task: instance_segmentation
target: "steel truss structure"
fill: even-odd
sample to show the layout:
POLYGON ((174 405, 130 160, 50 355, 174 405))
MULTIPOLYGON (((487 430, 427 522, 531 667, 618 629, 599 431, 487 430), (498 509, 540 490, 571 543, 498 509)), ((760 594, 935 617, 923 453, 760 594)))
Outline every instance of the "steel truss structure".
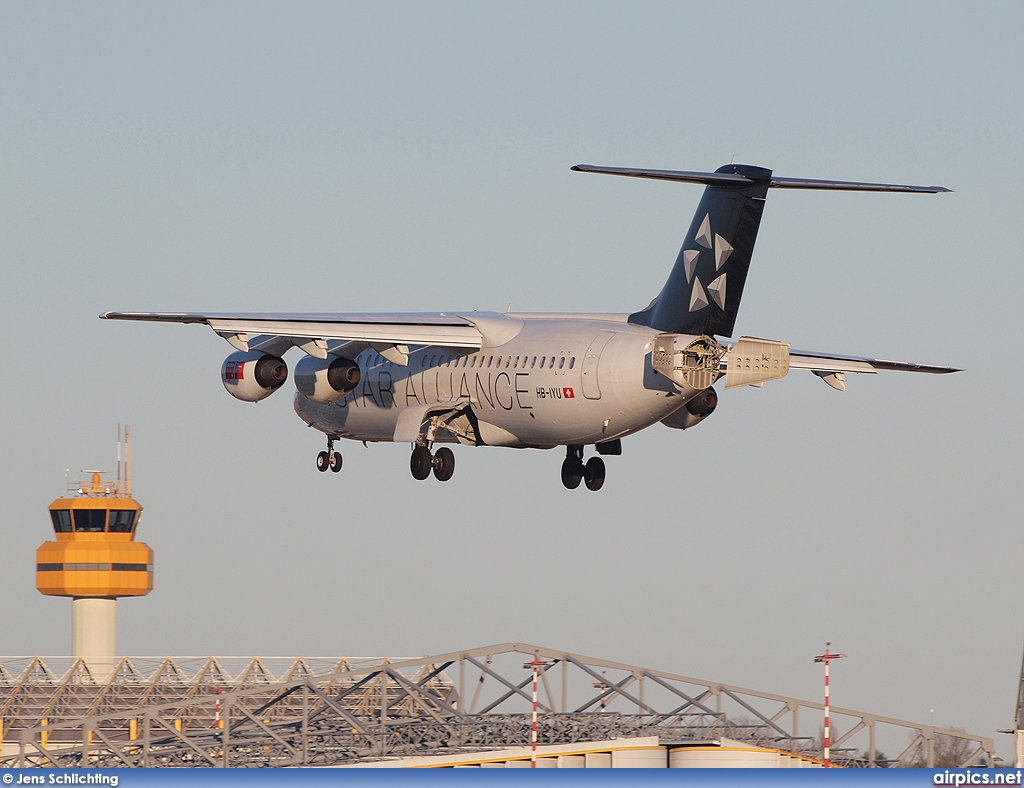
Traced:
MULTIPOLYGON (((79 663, 59 678, 35 661, 16 675, 11 662, 0 663, 0 712, 7 749, 0 766, 117 767, 232 767, 333 765, 410 756, 468 753, 529 744, 531 727, 530 660, 537 656, 546 663, 540 677, 538 739, 541 744, 567 744, 641 736, 657 736, 666 747, 715 744, 726 738, 812 757, 820 755, 821 741, 800 731, 817 730, 822 704, 526 644, 508 643, 417 659, 281 660, 250 660, 232 674, 224 659, 197 660, 189 674, 181 658, 156 661, 150 673, 139 669, 139 660, 124 660, 109 681, 96 682, 79 663)), ((935 744, 943 739, 959 742, 960 766, 994 766, 994 744, 991 738, 833 706, 833 763, 849 766, 935 765, 935 744), (882 744, 903 748, 899 756, 884 760, 878 748, 882 744)))

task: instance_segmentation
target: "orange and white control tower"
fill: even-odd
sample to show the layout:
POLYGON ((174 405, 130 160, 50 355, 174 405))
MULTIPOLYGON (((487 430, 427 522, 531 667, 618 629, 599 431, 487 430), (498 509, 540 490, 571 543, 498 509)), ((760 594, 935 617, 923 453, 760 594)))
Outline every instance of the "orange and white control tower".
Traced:
POLYGON ((98 680, 106 679, 116 664, 116 619, 117 597, 145 596, 153 589, 153 552, 148 545, 134 540, 143 507, 131 497, 130 436, 125 428, 125 470, 123 484, 121 477, 121 445, 119 428, 117 482, 103 481, 104 471, 82 471, 91 474, 91 481, 79 483, 76 497, 57 498, 48 508, 57 541, 47 541, 37 549, 37 589, 45 595, 73 598, 72 655, 82 658, 98 680))

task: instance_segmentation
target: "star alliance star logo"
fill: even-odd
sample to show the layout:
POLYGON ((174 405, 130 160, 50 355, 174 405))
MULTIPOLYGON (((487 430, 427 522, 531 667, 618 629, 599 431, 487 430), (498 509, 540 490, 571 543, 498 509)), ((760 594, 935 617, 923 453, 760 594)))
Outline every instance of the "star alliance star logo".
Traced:
MULTIPOLYGON (((705 287, 701 283, 698 277, 694 276, 700 254, 700 249, 685 249, 683 253, 684 270, 688 284, 692 281, 692 288, 689 308, 689 312, 696 312, 710 305, 709 295, 720 309, 725 310, 726 294, 726 273, 721 274, 705 287)), ((695 240, 696 244, 714 253, 715 271, 720 271, 733 251, 733 247, 720 235, 712 233, 709 214, 706 214, 697 233, 695 240)))

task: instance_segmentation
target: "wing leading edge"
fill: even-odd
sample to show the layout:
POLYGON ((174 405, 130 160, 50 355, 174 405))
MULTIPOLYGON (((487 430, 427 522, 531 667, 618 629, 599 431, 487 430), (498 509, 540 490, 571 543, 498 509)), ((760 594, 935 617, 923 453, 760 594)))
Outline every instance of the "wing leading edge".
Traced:
POLYGON ((269 313, 174 313, 106 312, 99 316, 103 319, 192 324, 206 324, 223 337, 247 335, 272 336, 298 340, 336 340, 358 342, 474 348, 482 347, 482 334, 472 321, 461 316, 441 313, 362 314, 269 313))

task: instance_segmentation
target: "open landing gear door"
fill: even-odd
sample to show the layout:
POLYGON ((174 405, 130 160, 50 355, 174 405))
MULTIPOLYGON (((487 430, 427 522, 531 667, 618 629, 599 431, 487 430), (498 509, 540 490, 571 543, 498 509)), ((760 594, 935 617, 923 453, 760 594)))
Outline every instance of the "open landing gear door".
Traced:
POLYGON ((394 442, 417 443, 432 443, 437 440, 443 440, 449 436, 459 443, 465 445, 477 445, 481 443, 476 419, 471 410, 468 402, 457 402, 453 404, 439 404, 415 406, 406 408, 400 413, 393 438, 394 442))

